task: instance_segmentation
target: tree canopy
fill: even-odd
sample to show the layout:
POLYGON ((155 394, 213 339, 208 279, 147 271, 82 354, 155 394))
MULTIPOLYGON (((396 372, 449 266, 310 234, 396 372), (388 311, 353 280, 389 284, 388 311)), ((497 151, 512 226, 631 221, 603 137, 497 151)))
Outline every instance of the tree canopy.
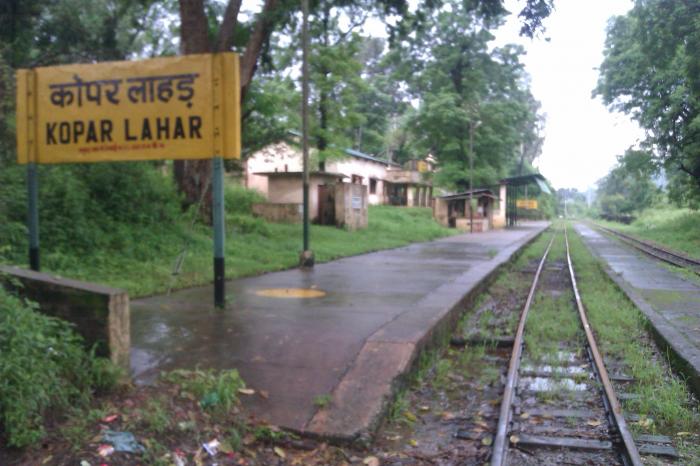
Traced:
POLYGON ((498 48, 489 47, 494 37, 490 31, 503 22, 504 14, 484 14, 481 9, 469 3, 454 1, 445 3, 442 8, 425 20, 427 26, 404 44, 401 50, 404 67, 404 79, 411 95, 419 104, 406 123, 413 135, 413 156, 433 153, 442 168, 436 182, 450 188, 466 188, 469 175, 469 156, 474 156, 474 177, 476 186, 494 184, 500 177, 516 173, 522 162, 531 162, 538 156, 541 145, 540 131, 543 118, 539 113, 539 104, 529 91, 529 81, 519 57, 525 52, 522 48, 510 45, 498 48))
POLYGON ((622 156, 618 157, 618 163, 598 184, 597 201, 602 214, 612 218, 617 218, 639 212, 651 206, 658 197, 660 190, 653 184, 652 175, 654 171, 651 161, 653 156, 650 152, 630 149, 622 156))
POLYGON ((700 3, 689 1, 657 0, 637 0, 628 14, 611 19, 608 30, 604 60, 600 68, 600 77, 593 95, 600 95, 610 108, 631 115, 647 133, 642 147, 651 155, 650 161, 656 168, 664 168, 673 182, 672 195, 678 200, 700 199, 700 56, 697 52, 700 48, 700 3))

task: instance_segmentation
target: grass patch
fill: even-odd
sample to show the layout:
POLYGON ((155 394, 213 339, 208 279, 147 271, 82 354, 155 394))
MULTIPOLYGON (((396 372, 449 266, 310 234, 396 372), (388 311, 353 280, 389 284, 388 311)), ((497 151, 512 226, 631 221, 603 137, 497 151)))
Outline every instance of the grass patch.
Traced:
POLYGON ((193 371, 187 370, 176 370, 163 374, 164 379, 168 382, 179 386, 181 396, 192 397, 197 400, 202 408, 227 413, 238 400, 238 390, 245 388, 245 384, 236 369, 220 371, 198 369, 193 371))
MULTIPOLYGON (((208 283, 213 280, 212 259, 213 246, 211 228, 197 222, 190 230, 191 214, 185 213, 173 220, 139 224, 115 223, 109 231, 105 231, 100 242, 84 250, 43 248, 42 265, 46 271, 71 278, 102 283, 127 290, 131 296, 143 296, 164 292, 168 287, 183 288, 208 283), (174 280, 172 273, 177 258, 186 244, 186 252, 180 274, 174 280)), ((226 220, 226 278, 235 278, 286 269, 297 265, 302 244, 302 225, 269 223, 250 214, 250 205, 259 199, 259 195, 242 188, 229 185, 226 194, 227 207, 226 220)), ((311 225, 310 242, 318 262, 325 262, 341 257, 401 246, 414 242, 427 241, 454 234, 456 230, 443 227, 434 221, 430 208, 399 208, 391 206, 368 206, 368 228, 354 232, 329 226, 311 225)), ((4 261, 8 263, 24 260, 24 246, 20 241, 4 261)))
POLYGON ((172 422, 170 416, 166 410, 166 402, 160 397, 154 399, 148 400, 144 408, 140 414, 140 420, 143 430, 152 434, 157 435, 162 434, 172 427, 172 422))
MULTIPOLYGON (((700 428, 700 417, 697 406, 684 383, 668 370, 669 365, 658 362, 646 332, 646 320, 640 311, 631 303, 620 289, 607 277, 600 262, 588 251, 577 233, 569 236, 572 257, 582 298, 601 350, 605 357, 622 360, 636 380, 629 390, 640 395, 639 401, 625 402, 626 410, 634 409, 642 415, 655 420, 655 424, 643 426, 644 432, 650 430, 678 438, 677 433, 698 432, 700 428)), ((683 454, 700 460, 700 446, 679 442, 683 454)))
POLYGON ((322 395, 317 395, 314 399, 314 405, 319 408, 324 408, 329 405, 332 400, 332 396, 329 394, 326 394, 322 395))
MULTIPOLYGON (((532 272, 534 272, 552 236, 546 232, 542 234, 528 246, 522 252, 514 263, 510 266, 510 270, 515 269, 526 269, 529 265, 533 267, 532 272)), ((498 277, 508 281, 511 277, 504 274, 498 277)), ((554 231, 551 226, 547 231, 554 231)))
POLYGON ((440 388, 444 389, 448 385, 449 379, 449 374, 454 370, 452 359, 448 356, 451 356, 449 350, 447 356, 439 359, 434 368, 434 374, 431 382, 434 388, 440 388))
POLYGON ((580 327, 580 323, 572 308, 573 293, 569 291, 555 297, 538 294, 532 305, 526 324, 524 338, 528 354, 533 360, 542 360, 555 357, 556 353, 562 349, 560 346, 561 342, 572 342, 572 346, 578 347, 583 343, 582 339, 583 335, 580 327))
POLYGON ((413 423, 405 417, 405 413, 409 412, 411 406, 407 396, 406 390, 401 390, 396 396, 394 400, 389 409, 387 419, 392 423, 413 423))

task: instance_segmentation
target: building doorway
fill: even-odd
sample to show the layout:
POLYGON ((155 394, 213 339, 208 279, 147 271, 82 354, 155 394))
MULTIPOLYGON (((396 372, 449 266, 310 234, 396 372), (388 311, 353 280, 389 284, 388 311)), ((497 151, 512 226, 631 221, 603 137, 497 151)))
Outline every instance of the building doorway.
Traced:
POLYGON ((323 225, 335 225, 335 185, 318 185, 318 212, 317 223, 323 225))

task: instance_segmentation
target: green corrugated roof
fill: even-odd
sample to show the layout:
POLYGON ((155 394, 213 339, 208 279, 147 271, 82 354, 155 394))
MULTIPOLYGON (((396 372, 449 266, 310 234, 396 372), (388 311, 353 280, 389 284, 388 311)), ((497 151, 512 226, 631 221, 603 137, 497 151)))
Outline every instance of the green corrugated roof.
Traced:
POLYGON ((534 174, 531 174, 515 176, 502 179, 500 182, 509 185, 516 186, 520 186, 528 184, 535 183, 541 190, 543 192, 547 194, 552 194, 549 188, 543 175, 538 173, 534 174))

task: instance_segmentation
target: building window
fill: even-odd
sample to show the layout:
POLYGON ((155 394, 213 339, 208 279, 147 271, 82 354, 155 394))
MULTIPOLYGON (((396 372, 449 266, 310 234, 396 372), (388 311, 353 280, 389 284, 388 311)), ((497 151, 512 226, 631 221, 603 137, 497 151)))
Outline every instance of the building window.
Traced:
POLYGON ((358 175, 352 175, 352 184, 362 184, 362 181, 363 177, 358 175))
POLYGON ((370 179, 369 182, 369 193, 372 194, 376 194, 377 184, 377 180, 375 179, 370 179))

